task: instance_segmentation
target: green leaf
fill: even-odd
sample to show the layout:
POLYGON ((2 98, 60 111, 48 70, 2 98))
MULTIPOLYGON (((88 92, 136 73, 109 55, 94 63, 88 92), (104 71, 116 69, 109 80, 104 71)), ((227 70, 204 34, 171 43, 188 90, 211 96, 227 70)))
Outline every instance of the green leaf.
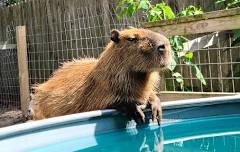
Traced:
POLYGON ((234 46, 240 42, 240 29, 236 29, 238 30, 233 30, 233 40, 231 45, 234 46))
POLYGON ((215 3, 217 4, 225 2, 227 0, 217 0, 215 3))
POLYGON ((119 1, 119 2, 116 7, 115 11, 117 11, 124 5, 127 0, 123 0, 119 1))
POLYGON ((226 9, 238 7, 240 7, 240 0, 218 0, 214 3, 225 6, 226 9))
POLYGON ((151 22, 158 21, 156 20, 161 20, 162 18, 162 12, 156 9, 156 8, 152 8, 154 9, 150 10, 148 14, 150 14, 148 16, 148 20, 151 22))
POLYGON ((145 10, 149 9, 149 8, 151 5, 149 1, 147 0, 141 0, 138 6, 138 9, 142 9, 140 8, 145 9, 147 9, 145 10))
POLYGON ((180 85, 181 89, 183 89, 184 82, 183 79, 182 75, 178 72, 176 72, 172 74, 173 78, 174 76, 176 80, 180 85))
POLYGON ((203 85, 206 85, 206 82, 201 72, 197 66, 196 65, 192 65, 194 73, 195 73, 196 77, 200 80, 203 85))
POLYGON ((191 60, 193 57, 193 53, 191 52, 187 53, 184 55, 184 56, 183 60, 186 65, 191 65, 192 64, 191 60))
POLYGON ((184 57, 190 59, 194 58, 193 57, 193 53, 191 52, 189 52, 185 54, 184 57))
POLYGON ((135 8, 133 4, 134 3, 128 3, 127 11, 127 15, 130 17, 132 17, 135 10, 135 8))
POLYGON ((184 10, 181 12, 180 13, 178 16, 187 16, 187 12, 188 11, 184 10))
POLYGON ((184 50, 183 49, 183 44, 181 40, 180 41, 179 36, 173 36, 172 39, 172 44, 171 42, 174 51, 177 52, 184 50))
POLYGON ((192 5, 189 6, 184 10, 177 15, 180 16, 189 16, 203 14, 203 12, 201 8, 198 8, 192 5))
POLYGON ((234 1, 227 4, 227 8, 232 8, 239 7, 240 5, 240 0, 234 0, 234 1))
POLYGON ((179 83, 182 83, 183 81, 182 77, 176 77, 176 81, 179 83))
POLYGON ((197 10, 194 12, 194 16, 195 15, 203 14, 203 11, 199 10, 197 10))
POLYGON ((234 32, 233 37, 233 41, 234 41, 240 37, 240 29, 235 30, 232 32, 234 32))
POLYGON ((181 82, 183 82, 183 78, 181 74, 179 72, 175 72, 175 74, 174 72, 172 76, 176 78, 176 81, 180 83, 181 82))
POLYGON ((172 10, 170 6, 169 8, 168 4, 167 6, 166 3, 160 3, 159 5, 159 9, 160 7, 163 12, 164 18, 165 19, 171 19, 175 18, 175 15, 172 10))

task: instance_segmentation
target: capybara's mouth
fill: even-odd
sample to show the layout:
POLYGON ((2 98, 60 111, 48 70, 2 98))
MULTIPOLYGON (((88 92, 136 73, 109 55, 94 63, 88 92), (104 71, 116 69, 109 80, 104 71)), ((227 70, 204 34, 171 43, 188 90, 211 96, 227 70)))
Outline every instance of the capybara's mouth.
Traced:
POLYGON ((172 67, 171 62, 165 62, 161 64, 160 65, 160 70, 173 69, 171 67, 171 65, 172 67))
POLYGON ((167 64, 161 64, 160 66, 160 70, 164 70, 168 68, 170 66, 167 64))

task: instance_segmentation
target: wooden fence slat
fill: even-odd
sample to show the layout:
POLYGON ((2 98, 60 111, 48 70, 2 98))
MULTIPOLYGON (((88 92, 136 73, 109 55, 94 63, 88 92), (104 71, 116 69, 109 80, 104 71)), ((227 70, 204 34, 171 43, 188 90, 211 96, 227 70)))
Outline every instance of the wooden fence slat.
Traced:
POLYGON ((224 18, 224 17, 240 15, 240 8, 234 8, 227 10, 223 10, 213 11, 202 14, 191 16, 180 17, 170 20, 164 20, 156 22, 145 22, 141 24, 145 26, 143 27, 154 27, 168 25, 175 24, 186 23, 198 21, 203 20, 205 20, 217 18, 224 18))
POLYGON ((167 36, 176 35, 187 35, 205 33, 209 32, 222 31, 228 30, 239 29, 240 27, 240 15, 236 15, 238 16, 231 16, 222 18, 218 18, 206 20, 203 20, 194 22, 175 24, 165 26, 155 27, 151 27, 147 28, 157 32, 161 33, 167 36))
POLYGON ((109 40, 109 38, 107 37, 110 33, 111 29, 110 30, 110 19, 109 8, 109 4, 108 0, 103 0, 102 4, 104 13, 103 22, 103 24, 108 25, 109 25, 109 26, 105 26, 104 31, 105 41, 105 43, 106 45, 109 40))
POLYGON ((21 109, 26 117, 26 115, 27 115, 30 98, 29 83, 28 65, 27 60, 27 52, 26 33, 26 27, 24 26, 17 26, 16 28, 16 32, 17 50, 18 61, 19 75, 20 91, 21 109))
POLYGON ((203 33, 219 31, 231 30, 240 28, 240 8, 235 8, 237 9, 228 10, 224 10, 211 12, 200 15, 193 16, 189 17, 182 17, 171 20, 148 23, 142 23, 143 28, 144 27, 163 34, 167 36, 176 35, 186 35, 203 33))

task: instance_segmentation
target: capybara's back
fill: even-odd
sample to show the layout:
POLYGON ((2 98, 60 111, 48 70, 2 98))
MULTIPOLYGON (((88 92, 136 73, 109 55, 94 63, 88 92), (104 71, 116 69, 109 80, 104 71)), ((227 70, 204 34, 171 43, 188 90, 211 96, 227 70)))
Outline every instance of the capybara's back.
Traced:
POLYGON ((64 114, 68 114, 72 113, 74 105, 70 102, 74 97, 74 93, 76 93, 76 90, 80 89, 85 82, 86 78, 97 62, 97 60, 92 58, 88 58, 90 59, 75 60, 71 62, 64 63, 63 66, 53 73, 53 76, 46 82, 35 87, 35 93, 33 97, 33 113, 32 115, 34 120, 47 118, 56 116, 60 116, 64 114))
POLYGON ((139 105, 150 103, 153 113, 154 118, 160 119, 161 115, 160 101, 156 94, 156 85, 159 79, 159 72, 168 65, 169 65, 172 57, 172 53, 168 39, 162 35, 148 30, 132 28, 134 29, 127 29, 122 31, 114 30, 111 33, 111 41, 106 47, 99 59, 85 59, 72 61, 64 64, 61 68, 57 70, 49 80, 42 84, 36 86, 33 101, 33 118, 34 120, 82 112, 110 108, 115 108, 136 119, 136 112, 144 121, 144 115, 142 111, 138 106, 139 105))

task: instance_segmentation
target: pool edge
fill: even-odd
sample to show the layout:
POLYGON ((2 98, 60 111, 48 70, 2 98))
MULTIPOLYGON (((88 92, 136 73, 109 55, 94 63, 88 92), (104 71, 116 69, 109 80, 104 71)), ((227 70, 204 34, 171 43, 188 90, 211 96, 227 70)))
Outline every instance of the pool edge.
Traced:
MULTIPOLYGON (((94 118, 111 116, 118 115, 117 111, 113 109, 105 109, 107 110, 102 110, 87 112, 63 116, 36 121, 29 122, 22 124, 17 124, 17 125, 0 128, 0 139, 2 139, 17 135, 34 131, 48 128, 53 127, 55 127, 68 124, 82 121, 94 118)), ((163 109, 172 109, 192 107, 212 105, 220 104, 224 104, 240 102, 240 95, 235 95, 233 96, 216 97, 204 98, 196 99, 182 100, 163 102, 162 105, 163 109)))

